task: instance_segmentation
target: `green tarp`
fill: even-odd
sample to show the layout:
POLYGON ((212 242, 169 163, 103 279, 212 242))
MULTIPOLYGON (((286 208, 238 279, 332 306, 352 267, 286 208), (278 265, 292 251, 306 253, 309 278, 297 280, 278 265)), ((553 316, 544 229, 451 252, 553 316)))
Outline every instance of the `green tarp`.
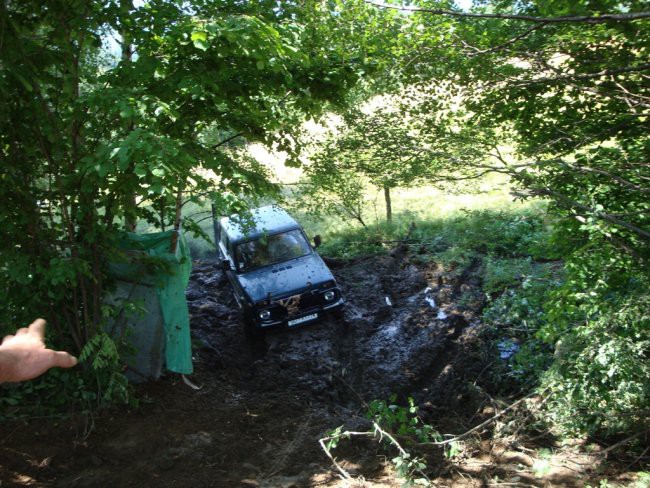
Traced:
MULTIPOLYGON (((165 332, 164 350, 166 366, 170 371, 183 374, 189 374, 193 372, 189 323, 189 314, 185 294, 191 270, 191 258, 185 238, 180 233, 175 253, 169 252, 175 231, 168 231, 159 233, 145 234, 125 233, 120 240, 119 247, 126 259, 120 259, 111 264, 111 274, 118 280, 146 287, 157 294, 165 332)), ((147 327, 147 321, 145 316, 142 320, 142 327, 147 327)), ((152 334, 149 340, 155 340, 152 334)))

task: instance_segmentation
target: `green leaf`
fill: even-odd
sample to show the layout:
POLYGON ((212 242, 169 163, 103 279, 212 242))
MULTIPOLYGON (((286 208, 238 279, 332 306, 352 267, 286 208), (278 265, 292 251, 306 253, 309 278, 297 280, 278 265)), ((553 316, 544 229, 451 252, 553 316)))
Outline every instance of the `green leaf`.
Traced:
POLYGON ((199 40, 203 41, 207 41, 207 37, 208 33, 205 31, 194 31, 191 35, 191 40, 194 41, 199 40))
POLYGON ((14 70, 9 70, 9 73, 19 80, 24 87, 28 92, 32 92, 33 88, 31 84, 19 73, 14 70))
POLYGON ((127 147, 122 146, 119 150, 117 154, 118 158, 118 166, 119 170, 123 171, 127 169, 129 165, 130 161, 129 152, 128 147, 127 147))
POLYGON ((195 47, 198 49, 205 51, 209 48, 209 44, 207 40, 208 38, 208 33, 205 31, 194 31, 191 35, 191 39, 195 47))
POLYGON ((209 47, 209 45, 207 42, 198 40, 193 43, 196 48, 201 50, 203 51, 207 51, 209 47))
POLYGON ((95 165, 94 168, 97 173, 100 177, 101 178, 103 178, 109 173, 112 166, 109 162, 102 162, 95 165))

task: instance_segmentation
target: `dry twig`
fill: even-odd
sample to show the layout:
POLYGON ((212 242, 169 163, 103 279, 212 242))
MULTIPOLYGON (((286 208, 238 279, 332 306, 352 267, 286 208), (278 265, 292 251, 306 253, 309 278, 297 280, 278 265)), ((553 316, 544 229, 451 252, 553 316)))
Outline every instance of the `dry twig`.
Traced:
POLYGON ((444 446, 461 440, 467 437, 471 434, 481 429, 495 421, 501 417, 507 412, 512 410, 526 400, 534 396, 538 396, 538 393, 534 392, 522 398, 515 402, 485 421, 464 433, 446 440, 444 441, 422 442, 421 445, 425 445, 444 446))

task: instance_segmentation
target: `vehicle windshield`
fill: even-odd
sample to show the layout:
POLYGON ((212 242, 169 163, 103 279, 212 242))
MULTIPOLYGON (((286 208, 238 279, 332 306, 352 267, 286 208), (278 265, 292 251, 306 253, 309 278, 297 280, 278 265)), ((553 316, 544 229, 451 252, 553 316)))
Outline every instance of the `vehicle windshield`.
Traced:
POLYGON ((311 246, 300 230, 297 229, 286 232, 267 236, 262 236, 258 239, 242 243, 236 246, 236 254, 237 265, 240 271, 246 271, 255 268, 269 265, 306 255, 311 252, 311 246))

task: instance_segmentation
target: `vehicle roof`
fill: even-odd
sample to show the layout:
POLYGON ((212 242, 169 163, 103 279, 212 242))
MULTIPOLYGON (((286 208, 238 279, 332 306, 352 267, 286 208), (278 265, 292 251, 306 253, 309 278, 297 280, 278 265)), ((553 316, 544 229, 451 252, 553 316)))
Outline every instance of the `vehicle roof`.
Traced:
POLYGON ((244 240, 250 240, 265 234, 273 234, 301 228, 297 221, 290 216, 285 210, 276 205, 270 205, 250 210, 249 214, 238 214, 228 217, 224 217, 220 219, 221 226, 227 234, 230 242, 238 242, 244 240))

